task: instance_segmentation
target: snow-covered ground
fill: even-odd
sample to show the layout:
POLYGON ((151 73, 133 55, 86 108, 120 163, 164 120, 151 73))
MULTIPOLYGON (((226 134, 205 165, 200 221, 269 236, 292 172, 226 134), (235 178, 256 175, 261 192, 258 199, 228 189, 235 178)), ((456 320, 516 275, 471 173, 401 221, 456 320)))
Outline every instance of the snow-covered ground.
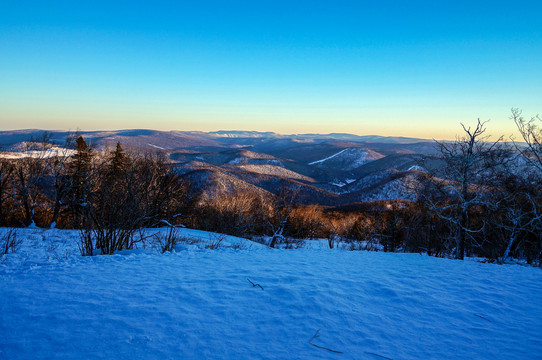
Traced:
POLYGON ((17 232, 23 243, 19 251, 0 258, 0 359, 384 359, 542 359, 542 271, 537 268, 509 265, 501 266, 470 261, 457 261, 417 255, 320 249, 275 250, 241 239, 182 229, 184 236, 198 239, 184 241, 176 252, 161 254, 149 247, 112 256, 79 257, 76 243, 77 231, 26 229, 17 232), (219 239, 223 246, 213 251, 207 247, 219 239), (319 329, 319 337, 312 339, 319 329))

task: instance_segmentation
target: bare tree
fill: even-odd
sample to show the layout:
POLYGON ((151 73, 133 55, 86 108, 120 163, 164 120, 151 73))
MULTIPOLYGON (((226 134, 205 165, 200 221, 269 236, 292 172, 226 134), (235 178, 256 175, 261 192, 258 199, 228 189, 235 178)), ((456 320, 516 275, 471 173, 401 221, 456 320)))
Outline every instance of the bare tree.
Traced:
POLYGON ((66 198, 71 190, 72 179, 68 174, 67 169, 71 160, 73 141, 74 140, 72 136, 67 136, 64 147, 56 150, 55 153, 45 159, 45 162, 52 180, 52 192, 53 212, 49 227, 52 228, 56 227, 56 226, 61 209, 67 204, 66 198))
POLYGON ((506 176, 502 176, 503 180, 502 190, 505 195, 506 204, 503 208, 504 215, 499 227, 507 236, 506 240, 507 244, 500 261, 505 261, 509 256, 513 248, 517 248, 530 260, 537 257, 542 261, 542 242, 540 236, 542 225, 542 131, 542 118, 538 115, 526 120, 519 109, 513 107, 511 118, 515 123, 520 133, 524 143, 514 142, 516 150, 520 155, 512 168, 506 169, 506 176))
POLYGON ((478 212, 493 207, 486 195, 488 190, 489 178, 496 163, 495 153, 499 146, 502 137, 493 142, 488 142, 488 136, 485 135, 487 122, 483 122, 478 119, 474 128, 461 124, 464 134, 452 142, 443 142, 437 141, 440 157, 444 164, 433 175, 441 177, 445 180, 434 183, 434 188, 426 193, 425 200, 431 210, 437 213, 440 218, 450 223, 455 230, 455 258, 463 259, 465 254, 467 238, 473 240, 473 234, 483 231, 485 220, 473 222, 471 216, 473 212, 478 212))
POLYGON ((538 169, 539 172, 542 172, 542 127, 539 125, 542 124, 542 119, 538 114, 529 120, 523 118, 521 110, 513 107, 511 118, 515 123, 527 147, 521 147, 516 142, 516 147, 525 157, 531 165, 538 169))
MULTIPOLYGON (((516 180, 508 178, 508 183, 503 187, 504 199, 500 205, 500 213, 496 216, 492 217, 495 229, 499 229, 502 236, 502 245, 496 247, 499 251, 497 260, 502 263, 506 261, 510 256, 514 248, 519 249, 528 259, 532 258, 531 249, 525 242, 532 238, 531 234, 538 234, 540 231, 540 220, 539 207, 540 199, 536 199, 536 195, 532 188, 528 186, 523 186, 516 180)), ((536 255, 540 255, 540 244, 534 248, 536 255)))
POLYGON ((12 228, 8 229, 0 235, 0 255, 5 255, 9 253, 16 253, 19 248, 23 240, 17 238, 17 231, 12 228))
POLYGON ((280 242, 284 237, 284 231, 288 222, 289 218, 298 196, 299 192, 299 188, 290 188, 286 186, 282 186, 279 192, 275 197, 274 206, 274 216, 268 220, 268 224, 273 234, 271 244, 270 242, 270 247, 274 248, 278 242, 280 242))
POLYGON ((385 208, 384 210, 379 210, 373 211, 368 214, 372 221, 373 225, 371 233, 371 237, 376 238, 383 247, 385 252, 395 252, 398 248, 403 246, 404 233, 406 232, 407 228, 404 205, 399 202, 390 202, 385 208))
POLYGON ((143 226, 152 226, 163 220, 169 219, 174 223, 179 221, 182 217, 182 212, 186 199, 186 189, 187 185, 174 170, 166 163, 166 159, 161 155, 144 154, 143 156, 132 156, 133 160, 133 168, 135 177, 132 185, 135 189, 134 193, 141 212, 146 214, 143 226))
POLYGON ((15 197, 16 201, 23 207, 24 215, 24 225, 27 226, 35 225, 34 217, 39 198, 42 194, 43 180, 47 172, 44 160, 47 155, 46 152, 50 145, 44 140, 40 145, 33 142, 26 143, 25 156, 15 162, 16 190, 15 197))

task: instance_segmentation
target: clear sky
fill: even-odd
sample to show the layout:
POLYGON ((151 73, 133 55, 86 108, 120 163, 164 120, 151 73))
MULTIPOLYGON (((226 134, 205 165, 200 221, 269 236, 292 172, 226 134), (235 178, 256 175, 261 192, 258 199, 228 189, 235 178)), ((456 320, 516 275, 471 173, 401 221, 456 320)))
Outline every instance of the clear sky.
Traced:
POLYGON ((527 116, 542 112, 542 1, 281 1, 277 0, 227 1, 16 1, 0 0, 0 129, 38 128, 47 129, 101 129, 146 128, 165 130, 203 130, 234 129, 272 131, 281 133, 334 132, 440 138, 451 138, 460 130, 459 122, 472 123, 478 118, 490 119, 489 128, 494 133, 510 134, 514 128, 509 118, 511 107, 520 107, 527 116))

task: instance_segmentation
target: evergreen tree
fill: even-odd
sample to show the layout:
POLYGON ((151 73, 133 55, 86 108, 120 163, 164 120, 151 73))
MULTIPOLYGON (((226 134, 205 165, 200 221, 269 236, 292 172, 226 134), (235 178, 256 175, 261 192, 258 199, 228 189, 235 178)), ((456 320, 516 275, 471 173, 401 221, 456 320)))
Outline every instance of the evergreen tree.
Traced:
POLYGON ((90 194, 91 190, 90 186, 91 166, 91 162, 93 155, 92 149, 88 145, 83 137, 79 136, 76 140, 76 152, 72 157, 72 161, 70 165, 70 175, 72 184, 71 199, 71 205, 75 215, 74 226, 78 227, 81 226, 81 217, 89 206, 90 194))
POLYGON ((9 195, 8 191, 11 183, 13 182, 12 175, 14 172, 15 168, 12 163, 6 160, 2 159, 0 162, 0 226, 5 226, 4 217, 5 216, 4 211, 4 202, 9 195))
POLYGON ((128 170, 129 164, 129 157, 125 153, 120 143, 121 142, 117 142, 115 150, 111 152, 110 157, 109 172, 109 176, 113 179, 118 179, 128 170))

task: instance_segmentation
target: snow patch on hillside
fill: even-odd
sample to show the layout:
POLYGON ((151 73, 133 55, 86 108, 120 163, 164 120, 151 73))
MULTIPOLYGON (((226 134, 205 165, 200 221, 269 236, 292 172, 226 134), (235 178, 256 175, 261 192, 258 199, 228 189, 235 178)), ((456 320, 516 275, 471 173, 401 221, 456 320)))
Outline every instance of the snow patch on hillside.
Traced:
POLYGON ((330 182, 330 184, 338 187, 343 187, 357 180, 353 179, 345 179, 344 182, 339 180, 336 180, 332 182, 330 182))
POLYGON ((373 201, 401 199, 411 201, 416 201, 418 196, 418 190, 421 185, 420 182, 423 177, 421 173, 415 170, 407 171, 400 171, 393 169, 386 169, 384 170, 376 171, 349 184, 343 187, 346 193, 352 193, 352 201, 373 201))
POLYGON ((276 159, 255 158, 243 157, 236 157, 228 162, 228 164, 233 165, 245 164, 252 165, 272 165, 282 167, 284 167, 284 164, 280 161, 276 159))
POLYGON ((244 157, 237 157, 227 163, 230 164, 234 164, 232 165, 240 164, 244 162, 246 162, 246 158, 244 157))
POLYGON ((154 148, 161 150, 167 150, 163 147, 159 146, 149 143, 148 144, 148 145, 154 148))
POLYGON ((426 172, 428 171, 424 168, 418 165, 414 165, 410 167, 409 167, 407 171, 411 171, 413 170, 422 172, 426 172))
POLYGON ((346 148, 326 158, 309 163, 309 165, 316 165, 336 168, 347 171, 355 169, 369 162, 382 158, 383 155, 361 148, 346 148))
POLYGON ((417 195, 415 190, 415 185, 413 185, 413 179, 409 176, 401 177, 386 183, 382 186, 366 194, 362 197, 363 201, 370 201, 389 200, 400 199, 412 201, 416 201, 417 195))
POLYGON ((386 169, 382 170, 376 171, 359 179, 349 183, 347 189, 350 192, 365 190, 378 185, 397 175, 399 172, 393 169, 386 169))
POLYGON ((314 179, 295 172, 279 166, 273 165, 249 165, 239 165, 238 168, 248 172, 285 178, 300 180, 310 182, 314 182, 314 179))
POLYGON ((337 153, 330 156, 326 158, 309 163, 308 165, 313 165, 324 162, 333 158, 345 152, 348 149, 343 149, 337 153))
POLYGON ((45 150, 32 150, 20 152, 4 152, 0 153, 0 158, 9 159, 34 158, 41 159, 45 159, 55 157, 64 157, 71 156, 75 154, 75 150, 57 147, 53 147, 45 150))

